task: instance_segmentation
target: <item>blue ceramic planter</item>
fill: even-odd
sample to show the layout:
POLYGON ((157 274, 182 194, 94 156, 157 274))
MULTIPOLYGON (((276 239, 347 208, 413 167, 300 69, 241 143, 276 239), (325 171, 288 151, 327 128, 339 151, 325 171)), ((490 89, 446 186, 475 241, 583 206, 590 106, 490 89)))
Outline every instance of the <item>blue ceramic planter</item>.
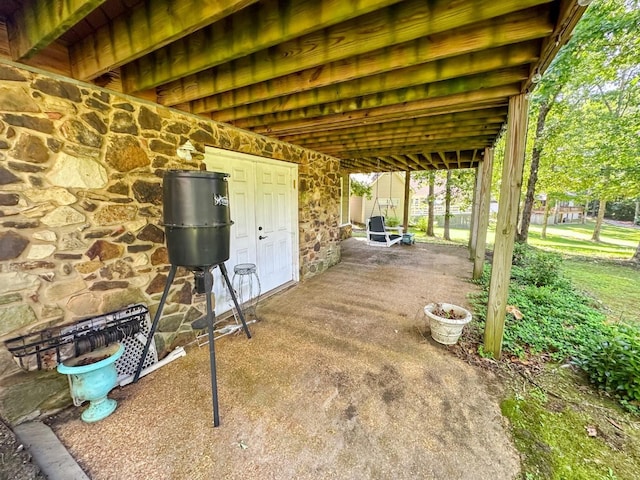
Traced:
POLYGON ((74 404, 79 406, 83 401, 89 401, 90 405, 81 415, 82 420, 89 423, 98 421, 107 417, 115 410, 117 404, 115 400, 107 398, 108 393, 116 386, 117 374, 115 363, 122 355, 125 349, 124 345, 116 343, 80 356, 67 361, 57 367, 58 372, 69 376, 71 393, 74 400, 74 404))

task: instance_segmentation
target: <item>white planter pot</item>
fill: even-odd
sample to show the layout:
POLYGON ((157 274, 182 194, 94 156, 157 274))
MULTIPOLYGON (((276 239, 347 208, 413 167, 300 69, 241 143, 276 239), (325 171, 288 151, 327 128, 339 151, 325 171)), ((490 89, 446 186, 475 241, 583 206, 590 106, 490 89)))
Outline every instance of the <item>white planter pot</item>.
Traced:
POLYGON ((458 340, 462 332, 464 326, 471 321, 472 317, 471 313, 467 310, 456 305, 445 303, 432 303, 425 306, 424 311, 429 320, 431 335, 434 340, 442 344, 449 345, 455 344, 458 340), (431 312, 437 309, 441 309, 445 311, 452 311, 456 317, 464 317, 462 318, 447 318, 436 315, 431 312))

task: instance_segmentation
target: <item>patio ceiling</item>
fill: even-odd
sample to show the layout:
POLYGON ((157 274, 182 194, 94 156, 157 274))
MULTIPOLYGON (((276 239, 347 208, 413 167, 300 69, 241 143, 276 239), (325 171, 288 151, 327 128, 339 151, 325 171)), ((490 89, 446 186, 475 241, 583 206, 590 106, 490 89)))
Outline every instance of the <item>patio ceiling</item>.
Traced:
POLYGON ((568 37, 585 9, 574 0, 288 0, 152 0, 1 0, 0 5, 0 56, 149 100, 338 157, 344 171, 359 172, 464 168, 475 167, 485 148, 493 145, 506 122, 508 97, 531 90, 536 73, 543 73, 568 37))

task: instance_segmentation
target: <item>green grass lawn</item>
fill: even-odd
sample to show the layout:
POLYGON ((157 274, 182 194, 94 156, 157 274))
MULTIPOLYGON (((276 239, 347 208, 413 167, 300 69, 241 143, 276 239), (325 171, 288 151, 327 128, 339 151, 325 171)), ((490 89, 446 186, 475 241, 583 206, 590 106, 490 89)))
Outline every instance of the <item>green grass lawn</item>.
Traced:
MULTIPOLYGON (((565 224, 548 226, 546 239, 542 239, 540 235, 542 229, 540 225, 531 225, 529 233, 529 244, 544 249, 558 252, 564 255, 575 255, 593 258, 628 259, 632 257, 640 239, 640 229, 608 225, 604 225, 601 232, 601 242, 595 242, 591 241, 594 223, 590 222, 584 224, 565 224)), ((416 241, 434 242, 443 242, 444 227, 435 227, 436 238, 429 237, 423 232, 409 229, 416 234, 416 241)), ((469 233, 468 228, 450 228, 450 235, 453 243, 468 243, 469 233)), ((487 234, 487 240, 488 248, 493 248, 495 233, 495 225, 491 225, 487 234)))
POLYGON ((607 315, 610 321, 632 321, 640 323, 640 313, 638 306, 640 299, 640 268, 621 264, 604 261, 566 258, 563 264, 565 273, 573 282, 579 288, 602 303, 607 311, 607 315))
MULTIPOLYGON (((602 226, 601 242, 592 242, 591 237, 594 225, 592 221, 585 224, 563 224, 548 226, 546 239, 540 238, 541 226, 531 225, 528 243, 542 249, 558 252, 565 257, 564 268, 566 275, 573 280, 575 285, 601 303, 610 321, 631 321, 640 322, 640 314, 637 306, 640 301, 640 269, 620 262, 632 257, 640 239, 640 229, 607 225, 602 226)), ((416 234, 416 241, 443 243, 443 227, 435 227, 436 238, 428 237, 424 232, 411 230, 416 234)), ((453 243, 468 244, 469 230, 462 228, 451 228, 450 233, 453 243)), ((495 229, 490 227, 487 236, 488 249, 493 248, 495 229)))

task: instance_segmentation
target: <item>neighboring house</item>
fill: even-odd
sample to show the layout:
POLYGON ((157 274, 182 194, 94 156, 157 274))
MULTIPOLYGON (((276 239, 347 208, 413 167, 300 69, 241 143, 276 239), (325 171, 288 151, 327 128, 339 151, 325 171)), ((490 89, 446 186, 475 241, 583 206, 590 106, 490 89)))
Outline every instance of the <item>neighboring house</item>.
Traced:
MULTIPOLYGON (((550 206, 549 215, 546 224, 577 223, 582 222, 584 213, 584 206, 578 204, 572 200, 567 201, 558 201, 550 206)), ((547 200, 546 193, 536 197, 531 217, 531 224, 544 224, 545 208, 547 200)))
POLYGON ((350 219, 352 223, 359 224, 364 224, 367 218, 376 215, 382 215, 388 218, 394 218, 402 222, 404 206, 405 172, 386 172, 373 175, 371 181, 371 197, 361 196, 350 196, 350 219))
MULTIPOLYGON (((371 197, 361 196, 350 196, 350 218, 352 223, 364 224, 368 218, 374 215, 382 215, 388 218, 395 218, 402 222, 404 211, 404 196, 405 172, 384 172, 386 173, 375 174, 368 179, 371 187, 371 197)), ((420 217, 428 216, 428 206, 429 188, 427 184, 412 180, 409 197, 409 215, 410 223, 415 223, 420 217)), ((450 210, 451 216, 451 226, 469 226, 472 213, 470 203, 464 201, 454 193, 450 210)), ((438 225, 442 225, 444 221, 445 207, 445 186, 439 182, 435 188, 435 219, 438 225)), ((491 205, 491 212, 497 212, 497 202, 493 201, 491 205)))

